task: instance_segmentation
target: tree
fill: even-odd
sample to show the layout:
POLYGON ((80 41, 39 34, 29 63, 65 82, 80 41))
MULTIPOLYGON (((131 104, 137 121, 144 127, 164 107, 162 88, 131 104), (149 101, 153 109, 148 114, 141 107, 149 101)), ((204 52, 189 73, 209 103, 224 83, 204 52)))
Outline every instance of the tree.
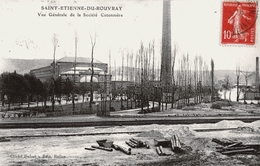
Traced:
POLYGON ((2 104, 2 106, 4 106, 4 102, 5 98, 4 97, 5 95, 2 88, 3 86, 3 81, 1 76, 0 79, 0 97, 2 104))
POLYGON ((8 111, 10 108, 10 104, 15 100, 19 101, 19 98, 22 103, 24 97, 28 94, 28 90, 29 86, 28 82, 26 81, 23 75, 18 74, 15 72, 13 73, 2 73, 1 76, 1 85, 0 89, 2 89, 2 94, 7 96, 8 106, 8 111))
POLYGON ((73 64, 74 68, 73 81, 73 88, 74 86, 72 96, 73 112, 75 109, 75 95, 74 97, 75 94, 75 90, 74 92, 75 88, 75 80, 76 68, 77 62, 76 64, 77 60, 77 45, 78 39, 76 31, 75 34, 75 55, 74 66, 73 64))
POLYGON ((55 70, 56 70, 55 68, 56 64, 55 63, 55 58, 56 50, 58 43, 58 38, 57 34, 54 34, 52 40, 54 50, 53 57, 53 65, 52 63, 53 67, 53 73, 51 81, 53 81, 51 85, 52 85, 52 111, 54 111, 54 103, 55 105, 54 95, 55 91, 54 93, 54 88, 55 82, 54 84, 55 78, 55 73, 56 75, 55 70))
POLYGON ((38 95, 42 94, 41 93, 42 87, 42 82, 32 74, 25 74, 24 77, 28 84, 27 90, 28 94, 27 92, 28 98, 28 107, 30 107, 30 101, 32 101, 32 100, 36 95, 37 101, 38 104, 38 95))
POLYGON ((60 102, 61 101, 62 91, 62 79, 63 78, 59 77, 55 79, 54 82, 54 93, 57 99, 58 97, 60 102))
POLYGON ((90 101, 89 105, 90 109, 92 109, 93 95, 93 83, 94 69, 93 61, 94 57, 93 59, 94 50, 96 43, 96 33, 95 36, 94 41, 90 35, 91 41, 91 46, 92 44, 91 51, 91 76, 90 83, 91 87, 90 92, 90 101))
POLYGON ((214 61, 215 60, 211 59, 211 101, 215 100, 214 99, 214 90, 215 92, 214 87, 214 61))
POLYGON ((248 80, 252 75, 253 77, 253 73, 249 71, 241 71, 244 76, 246 82, 246 86, 244 96, 244 103, 246 103, 247 87, 248 87, 248 80))
POLYGON ((240 76, 241 70, 240 72, 240 67, 238 64, 236 67, 236 79, 237 93, 236 100, 238 103, 239 99, 240 91, 239 88, 240 76))
POLYGON ((62 89, 63 94, 67 96, 67 98, 66 103, 67 101, 68 100, 70 95, 73 91, 73 82, 68 78, 67 77, 64 83, 63 84, 63 88, 62 86, 63 91, 62 89))
POLYGON ((195 90, 194 101, 196 103, 198 103, 198 90, 197 86, 198 80, 198 61, 199 57, 197 55, 194 60, 194 75, 193 73, 194 77, 194 92, 195 90))
POLYGON ((88 94, 86 93, 90 91, 90 87, 86 85, 88 84, 84 83, 80 83, 79 85, 75 87, 77 92, 81 95, 82 95, 83 99, 82 103, 84 103, 84 101, 85 95, 88 94))
MULTIPOLYGON (((226 99, 226 93, 229 89, 230 90, 230 94, 229 97, 231 94, 231 90, 232 84, 231 83, 231 79, 230 75, 225 75, 224 81, 223 82, 222 87, 224 91, 224 99, 226 99)), ((229 99, 230 101, 230 96, 229 99)))
POLYGON ((41 95, 43 98, 44 103, 44 107, 46 107, 47 97, 52 94, 52 88, 50 84, 51 84, 51 81, 47 81, 43 82, 43 86, 42 84, 43 87, 41 91, 41 95))
POLYGON ((176 44, 174 44, 174 46, 173 55, 172 53, 173 57, 171 58, 172 62, 172 72, 171 70, 172 74, 171 73, 172 77, 172 84, 173 82, 172 89, 172 94, 171 101, 172 99, 171 104, 171 108, 173 108, 174 98, 175 92, 174 94, 175 90, 175 77, 174 73, 175 69, 174 71, 175 61, 176 57, 178 52, 179 52, 179 46, 176 44))

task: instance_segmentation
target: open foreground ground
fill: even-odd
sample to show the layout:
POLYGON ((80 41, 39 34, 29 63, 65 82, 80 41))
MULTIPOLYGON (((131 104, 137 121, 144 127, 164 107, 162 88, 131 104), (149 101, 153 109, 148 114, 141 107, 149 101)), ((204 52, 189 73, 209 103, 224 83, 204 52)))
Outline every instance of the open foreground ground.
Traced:
POLYGON ((213 124, 172 125, 159 125, 155 124, 151 125, 133 126, 87 127, 78 128, 30 129, 1 129, 0 134, 3 140, 11 140, 7 142, 1 142, 1 148, 0 152, 1 158, 1 165, 92 165, 144 165, 259 165, 260 161, 260 153, 250 154, 225 155, 216 151, 216 146, 221 146, 212 141, 213 138, 226 138, 239 141, 246 143, 260 144, 260 121, 256 121, 251 123, 245 123, 241 121, 224 121, 213 124), (144 141, 148 141, 150 145, 150 149, 142 148, 132 148, 132 155, 127 155, 119 151, 114 150, 111 152, 97 149, 95 150, 84 150, 93 145, 97 145, 96 140, 107 139, 114 141, 114 143, 126 148, 130 147, 124 143, 131 138, 135 138, 144 141), (156 152, 154 139, 161 138, 170 138, 173 134, 177 134, 180 138, 182 145, 182 152, 174 153, 170 147, 165 147, 166 156, 159 156, 156 152), (226 129, 231 130, 210 131, 202 132, 201 129, 226 129))
POLYGON ((128 110, 111 112, 111 117, 98 117, 94 115, 76 115, 53 117, 26 117, 2 118, 0 121, 1 130, 0 128, 0 165, 57 165, 105 165, 109 166, 120 165, 137 165, 141 166, 146 165, 213 165, 259 165, 260 161, 260 156, 259 151, 254 153, 246 154, 225 155, 217 152, 218 143, 212 142, 212 138, 225 139, 242 142, 244 144, 255 144, 260 145, 260 134, 259 105, 244 105, 236 103, 231 105, 221 105, 222 109, 211 109, 209 103, 195 106, 187 106, 181 109, 171 109, 145 114, 138 114, 139 110, 128 110), (98 149, 94 150, 85 150, 93 145, 97 145, 96 140, 106 139, 114 141, 114 143, 125 148, 130 148, 126 143, 131 138, 149 142, 150 148, 132 148, 130 156, 115 149, 111 152, 98 149), (39 126, 32 128, 12 129, 3 127, 4 124, 15 125, 30 123, 36 124, 43 123, 60 123, 65 124, 70 122, 73 127, 73 122, 88 122, 88 124, 96 122, 104 123, 99 126, 79 127, 55 128, 38 128, 39 126), (173 152, 169 146, 164 148, 166 156, 159 156, 156 151, 155 139, 170 138, 175 134, 179 136, 181 144, 181 152, 173 152), (118 123, 122 118, 125 121, 143 121, 150 119, 148 125, 129 125, 118 123), (167 124, 169 118, 172 122, 177 119, 181 119, 182 124, 167 124), (191 118, 201 120, 200 124, 190 123, 191 118), (216 122, 208 123, 208 119, 202 119, 209 117, 216 118, 216 122), (110 121, 108 127, 104 122, 110 121), (254 120, 247 120, 254 116, 254 120), (243 121, 234 119, 243 118, 243 121), (157 125, 155 119, 159 120, 157 125))

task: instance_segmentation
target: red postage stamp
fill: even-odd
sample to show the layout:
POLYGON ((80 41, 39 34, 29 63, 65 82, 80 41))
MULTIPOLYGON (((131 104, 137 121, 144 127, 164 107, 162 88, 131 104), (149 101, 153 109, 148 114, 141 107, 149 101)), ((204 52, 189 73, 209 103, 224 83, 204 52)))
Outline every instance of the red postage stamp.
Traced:
POLYGON ((257 2, 247 1, 245 0, 244 2, 232 1, 223 1, 222 4, 222 21, 221 40, 221 44, 228 44, 233 45, 231 44, 246 45, 254 45, 256 40, 256 30, 257 8, 257 2))

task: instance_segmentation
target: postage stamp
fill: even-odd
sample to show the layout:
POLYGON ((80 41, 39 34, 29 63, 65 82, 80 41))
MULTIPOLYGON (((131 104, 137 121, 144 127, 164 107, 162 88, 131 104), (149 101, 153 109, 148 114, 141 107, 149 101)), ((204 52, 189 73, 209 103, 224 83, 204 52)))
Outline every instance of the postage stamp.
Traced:
POLYGON ((221 40, 221 44, 226 45, 226 44, 231 45, 255 45, 256 39, 256 30, 257 8, 257 1, 253 1, 246 0, 242 1, 222 1, 222 21, 221 40))

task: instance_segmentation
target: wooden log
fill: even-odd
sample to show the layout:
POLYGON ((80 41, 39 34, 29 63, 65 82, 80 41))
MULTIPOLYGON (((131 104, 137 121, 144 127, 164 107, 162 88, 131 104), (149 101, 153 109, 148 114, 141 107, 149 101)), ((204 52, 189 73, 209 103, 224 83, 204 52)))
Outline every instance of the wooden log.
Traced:
POLYGON ((103 150, 108 151, 114 151, 112 150, 114 149, 105 147, 97 146, 92 145, 91 147, 94 148, 103 150))
POLYGON ((117 150, 119 150, 123 152, 128 155, 131 155, 131 148, 126 149, 118 145, 114 144, 113 143, 113 147, 117 150))
POLYGON ((254 144, 246 143, 248 144, 243 144, 244 146, 257 149, 260 149, 260 144, 254 144))
POLYGON ((174 136, 172 136, 171 141, 171 148, 174 152, 176 149, 175 150, 176 145, 176 142, 174 136))
POLYGON ((235 143, 228 145, 224 147, 223 148, 223 149, 227 149, 231 147, 234 147, 242 145, 242 142, 235 142, 235 143))
POLYGON ((138 139, 136 139, 132 138, 137 141, 144 146, 145 146, 145 142, 142 141, 138 139))
POLYGON ((137 148, 137 145, 132 142, 128 141, 125 141, 126 144, 133 148, 137 148))
POLYGON ((136 140, 132 138, 130 139, 129 139, 132 143, 136 144, 137 147, 140 147, 140 143, 136 140))
POLYGON ((139 142, 140 140, 134 138, 130 138, 134 141, 139 142))
POLYGON ((136 144, 137 144, 138 147, 145 147, 145 143, 143 141, 133 138, 129 139, 130 141, 136 144))
POLYGON ((174 135, 176 142, 176 144, 177 148, 181 149, 181 144, 178 136, 176 135, 174 135))
POLYGON ((159 147, 156 147, 156 151, 159 156, 163 155, 162 154, 162 153, 159 147))
POLYGON ((220 148, 215 149, 218 151, 216 152, 221 152, 228 151, 237 150, 248 149, 248 147, 240 146, 242 147, 231 147, 226 149, 220 148))
POLYGON ((223 146, 228 146, 228 145, 236 143, 236 141, 234 141, 227 139, 220 139, 222 140, 215 138, 214 139, 213 137, 212 142, 214 142, 223 146))
POLYGON ((177 151, 181 149, 181 144, 179 139, 177 135, 173 135, 171 139, 171 147, 173 151, 177 151))
POLYGON ((159 146, 160 152, 161 150, 161 155, 166 155, 166 152, 165 154, 164 150, 162 146, 159 146))
POLYGON ((225 151, 221 153, 223 154, 227 154, 225 155, 232 154, 241 154, 248 153, 252 153, 256 152, 256 150, 252 148, 246 148, 248 149, 235 150, 225 151))
POLYGON ((146 141, 144 142, 147 149, 151 148, 150 147, 150 146, 148 142, 149 141, 146 141))
POLYGON ((96 149, 94 148, 85 148, 85 150, 92 150, 92 151, 96 149))

